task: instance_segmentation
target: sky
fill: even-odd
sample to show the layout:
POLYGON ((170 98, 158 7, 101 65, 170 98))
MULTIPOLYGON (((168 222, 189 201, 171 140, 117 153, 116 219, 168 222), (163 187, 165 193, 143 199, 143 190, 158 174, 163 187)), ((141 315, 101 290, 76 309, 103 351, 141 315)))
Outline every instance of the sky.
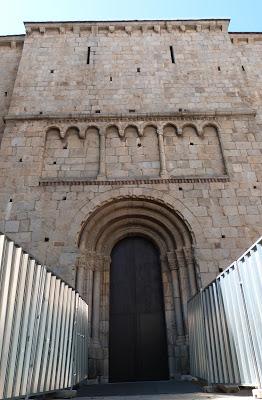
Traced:
POLYGON ((17 34, 23 34, 24 30, 23 21, 72 21, 77 20, 81 21, 96 20, 117 20, 140 19, 170 19, 213 18, 231 18, 230 31, 251 32, 262 32, 262 0, 1 0, 0 25, 0 35, 17 34))

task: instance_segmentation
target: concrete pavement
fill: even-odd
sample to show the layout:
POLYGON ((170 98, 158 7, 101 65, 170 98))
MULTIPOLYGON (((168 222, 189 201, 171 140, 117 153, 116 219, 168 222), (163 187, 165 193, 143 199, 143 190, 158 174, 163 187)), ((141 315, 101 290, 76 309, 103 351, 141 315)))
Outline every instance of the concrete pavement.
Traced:
POLYGON ((235 396, 237 400, 251 400, 252 396, 251 391, 242 391, 236 394, 203 393, 201 385, 189 382, 162 381, 164 382, 146 382, 124 383, 113 384, 93 385, 82 386, 79 390, 77 400, 88 400, 92 399, 103 400, 121 400, 125 399, 134 400, 206 400, 204 399, 213 400, 234 400, 235 396))

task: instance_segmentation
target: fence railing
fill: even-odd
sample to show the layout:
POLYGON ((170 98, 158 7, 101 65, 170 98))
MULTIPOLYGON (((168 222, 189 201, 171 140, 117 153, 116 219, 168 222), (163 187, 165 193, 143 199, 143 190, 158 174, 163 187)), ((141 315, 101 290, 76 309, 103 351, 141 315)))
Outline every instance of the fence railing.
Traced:
POLYGON ((87 378, 88 358, 87 351, 88 306, 80 297, 78 293, 45 267, 39 264, 4 235, 0 235, 0 399, 22 397, 69 388, 87 378))
POLYGON ((262 379, 262 237, 252 247, 222 273, 209 285, 189 301, 188 307, 189 335, 191 374, 206 380, 211 384, 236 384, 244 386, 250 386, 261 387, 262 379))

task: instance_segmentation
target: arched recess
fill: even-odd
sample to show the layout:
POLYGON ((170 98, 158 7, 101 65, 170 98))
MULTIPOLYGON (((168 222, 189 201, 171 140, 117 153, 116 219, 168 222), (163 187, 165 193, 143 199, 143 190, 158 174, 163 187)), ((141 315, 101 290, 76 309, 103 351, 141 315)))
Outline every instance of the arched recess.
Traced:
POLYGON ((153 177, 159 177, 160 167, 160 162, 159 149, 157 133, 157 126, 149 124, 143 129, 143 136, 141 139, 142 149, 144 157, 144 161, 142 165, 143 173, 144 176, 153 177))
POLYGON ((47 129, 45 141, 45 147, 43 161, 42 173, 42 177, 49 178, 55 178, 59 176, 60 165, 57 158, 61 159, 62 156, 66 156, 66 154, 63 150, 63 140, 61 137, 61 132, 60 128, 56 126, 52 126, 47 129))
POLYGON ((78 243, 81 255, 77 265, 77 288, 81 294, 87 301, 89 305, 90 325, 90 377, 102 376, 106 381, 108 377, 108 352, 109 318, 110 255, 113 248, 120 240, 128 236, 142 236, 153 242, 160 251, 167 335, 170 377, 174 377, 176 373, 188 373, 188 362, 186 344, 187 323, 186 319, 187 311, 187 302, 196 292, 199 288, 192 248, 194 240, 188 225, 180 216, 167 206, 152 199, 122 198, 106 203, 94 211, 88 218, 82 226, 78 243))
POLYGON ((98 128, 94 126, 89 126, 81 137, 79 127, 72 126, 67 129, 64 135, 63 135, 58 127, 50 127, 47 131, 45 145, 45 149, 43 161, 43 167, 42 176, 48 178, 85 177, 90 177, 94 178, 97 176, 99 168, 99 135, 98 128))
POLYGON ((164 132, 164 141, 166 157, 167 167, 168 172, 173 176, 218 176, 224 174, 225 170, 222 153, 217 130, 214 126, 205 125, 201 131, 201 136, 198 128, 192 124, 184 124, 182 131, 182 135, 177 135, 175 130, 169 126, 165 127, 164 132))

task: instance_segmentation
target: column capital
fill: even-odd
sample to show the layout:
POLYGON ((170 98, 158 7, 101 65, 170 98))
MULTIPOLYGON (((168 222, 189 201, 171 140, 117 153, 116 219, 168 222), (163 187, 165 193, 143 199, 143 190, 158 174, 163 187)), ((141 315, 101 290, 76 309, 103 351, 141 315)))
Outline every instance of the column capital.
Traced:
POLYGON ((169 267, 171 271, 174 270, 178 270, 179 268, 178 259, 177 261, 176 253, 174 252, 167 252, 167 258, 169 267))
POLYGON ((184 246, 183 251, 185 258, 186 262, 188 263, 192 263, 193 261, 193 250, 192 246, 190 247, 185 247, 184 246))
POLYGON ((100 253, 98 253, 94 251, 87 251, 81 255, 77 258, 77 266, 78 266, 86 270, 99 271, 103 271, 108 270, 110 265, 111 259, 110 257, 100 253))
POLYGON ((163 126, 161 125, 159 126, 157 126, 157 133, 158 135, 162 135, 162 137, 164 133, 163 126))

